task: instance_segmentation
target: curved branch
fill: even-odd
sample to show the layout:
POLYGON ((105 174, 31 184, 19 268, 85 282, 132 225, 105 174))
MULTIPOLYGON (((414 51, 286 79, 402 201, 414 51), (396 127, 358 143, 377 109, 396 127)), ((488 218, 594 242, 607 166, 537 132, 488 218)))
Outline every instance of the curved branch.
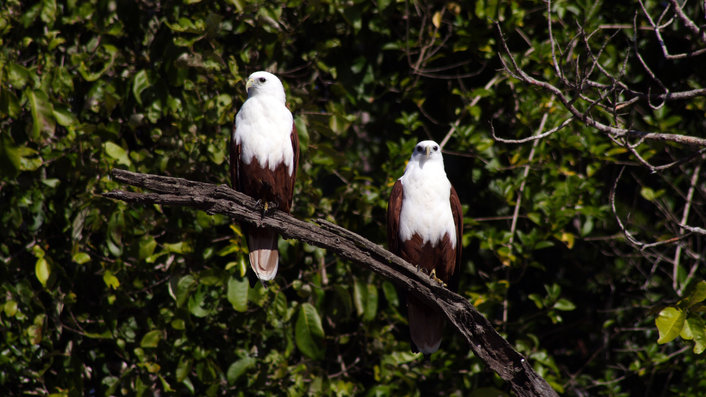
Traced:
POLYGON ((468 343, 475 354, 509 384, 517 396, 557 396, 556 392, 533 369, 529 362, 495 331, 490 322, 465 298, 445 288, 407 262, 381 247, 354 233, 320 218, 317 225, 297 219, 286 213, 277 210, 271 215, 263 216, 254 199, 223 185, 217 185, 178 178, 136 173, 114 168, 112 175, 115 180, 131 185, 152 190, 158 193, 137 193, 117 190, 102 194, 105 197, 140 204, 158 204, 194 207, 210 213, 218 213, 233 217, 237 221, 277 230, 285 238, 293 238, 309 244, 327 249, 347 260, 364 266, 390 280, 425 302, 443 311, 449 321, 468 343))

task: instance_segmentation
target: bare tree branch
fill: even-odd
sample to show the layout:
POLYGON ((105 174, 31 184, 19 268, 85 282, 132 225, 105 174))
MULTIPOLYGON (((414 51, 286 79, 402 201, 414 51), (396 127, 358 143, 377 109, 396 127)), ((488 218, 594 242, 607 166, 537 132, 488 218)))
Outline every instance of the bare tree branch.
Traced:
POLYGON ((444 312, 449 321, 469 344, 474 353, 503 379, 508 382, 517 396, 558 396, 548 383, 535 372, 529 362, 498 334, 487 319, 465 298, 445 288, 407 262, 379 246, 356 234, 332 223, 319 219, 317 225, 299 220, 277 209, 271 215, 263 216, 255 200, 224 185, 215 185, 178 178, 136 173, 114 168, 112 175, 115 180, 135 186, 152 190, 158 193, 137 193, 117 190, 102 194, 106 197, 138 204, 157 204, 194 207, 208 212, 228 215, 238 221, 276 230, 285 238, 293 238, 309 244, 327 249, 347 260, 365 266, 395 283, 428 304, 444 312))
MULTIPOLYGON (((619 227, 629 242, 641 250, 657 246, 674 243, 688 236, 686 235, 680 235, 664 240, 648 243, 637 240, 630 231, 628 231, 617 213, 615 205, 615 193, 619 182, 626 167, 622 167, 611 189, 609 197, 610 205, 619 227)), ((689 226, 685 225, 679 225, 688 230, 689 226)))
MULTIPOLYGON (((570 98, 560 89, 554 85, 548 82, 536 79, 525 72, 517 63, 512 53, 509 49, 498 22, 495 22, 496 27, 505 56, 510 60, 510 65, 501 54, 500 59, 506 71, 514 77, 528 84, 536 86, 545 90, 553 94, 574 117, 585 124, 609 135, 621 137, 630 137, 663 142, 672 142, 690 146, 701 147, 706 147, 706 138, 678 134, 642 131, 634 129, 620 128, 605 124, 590 115, 588 111, 581 111, 575 105, 575 100, 570 98)), ((603 96, 608 95, 605 92, 603 96)), ((595 106, 594 102, 591 106, 595 106)))
MULTIPOLYGON (((689 187, 686 198, 686 202, 682 214, 680 225, 686 224, 689 217, 689 213, 691 209, 693 196, 700 173, 701 163, 699 163, 694 170, 691 178, 689 187)), ((673 275, 673 287, 675 291, 679 291, 678 284, 678 279, 677 275, 681 257, 682 249, 682 245, 677 245, 674 258, 673 275)))

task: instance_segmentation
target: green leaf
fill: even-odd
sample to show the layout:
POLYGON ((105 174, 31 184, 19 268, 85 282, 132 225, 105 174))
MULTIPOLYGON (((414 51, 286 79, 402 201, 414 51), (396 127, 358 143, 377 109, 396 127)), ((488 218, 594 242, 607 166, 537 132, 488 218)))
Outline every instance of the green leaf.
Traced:
POLYGON ((690 293, 686 300, 688 307, 691 307, 705 300, 706 298, 706 280, 702 280, 697 283, 695 287, 690 293))
POLYGON ((644 198, 649 201, 653 201, 655 199, 656 195, 653 189, 652 189, 648 187, 642 187, 640 191, 641 196, 644 198))
POLYGON ((399 300, 397 292, 394 286, 391 282, 387 281, 383 281, 382 286, 384 296, 387 301, 390 305, 395 307, 399 306, 399 300))
POLYGON ((120 164, 127 165, 125 166, 130 166, 131 162, 128 156, 127 151, 120 146, 110 141, 103 143, 104 150, 107 155, 112 158, 116 160, 120 164))
POLYGON ((55 0, 41 0, 42 8, 40 15, 40 19, 47 25, 52 26, 56 18, 57 5, 55 0))
POLYGON ((17 312, 18 306, 17 301, 13 300, 9 300, 4 303, 3 307, 3 311, 7 317, 14 317, 17 312))
POLYGON ((323 344, 324 340, 324 333, 319 315, 315 307, 308 303, 303 303, 300 308, 295 327, 295 339, 298 349, 306 356, 312 359, 318 360, 324 357, 325 348, 323 344))
POLYGON ((189 275, 185 275, 178 280, 175 285, 170 282, 169 289, 170 294, 175 301, 178 307, 182 306, 186 302, 194 288, 197 286, 197 282, 193 276, 189 275))
POLYGON ((187 306, 191 314, 197 317, 201 318, 206 317, 210 312, 205 308, 207 295, 205 291, 199 290, 193 294, 189 297, 187 306))
POLYGON ((182 356, 179 361, 176 371, 176 378, 177 382, 181 382, 185 380, 189 374, 192 368, 193 360, 189 358, 186 358, 182 356))
POLYGON ((693 351, 695 354, 699 354, 703 353, 706 348, 706 325, 701 317, 694 316, 690 316, 686 321, 685 328, 689 329, 694 342, 694 346, 693 351))
POLYGON ((42 285, 42 286, 46 287, 46 283, 50 276, 51 272, 51 268, 48 262, 43 256, 37 259, 35 266, 35 273, 36 277, 42 285))
POLYGON ((139 244, 139 258, 144 259, 152 255, 157 245, 156 240, 151 235, 147 235, 140 239, 139 244))
POLYGON ((13 177, 20 171, 21 158, 18 151, 18 148, 14 145, 9 137, 3 134, 4 135, 0 135, 0 175, 8 175, 13 177))
POLYGON ((72 261, 73 261, 78 264, 84 264, 90 261, 91 259, 90 255, 84 252, 78 252, 72 256, 72 261))
POLYGON ((162 338, 163 334, 161 330, 153 330, 146 333, 142 338, 140 344, 141 348, 156 348, 159 342, 162 338))
POLYGON ((140 106, 142 104, 141 93, 151 85, 150 81, 149 76, 146 70, 142 70, 135 74, 133 79, 132 92, 134 97, 140 106))
POLYGON ((184 241, 180 241, 182 242, 174 243, 168 243, 164 244, 164 248, 168 251, 173 253, 182 254, 193 252, 189 243, 184 241))
POLYGON ((575 309, 576 307, 572 302, 567 299, 563 298, 561 298, 554 304, 554 308, 558 310, 567 311, 571 311, 575 309))
POLYGON ((377 312, 378 298, 377 288, 373 285, 365 283, 361 279, 356 279, 354 283, 353 298, 357 314, 362 317, 363 321, 370 321, 374 319, 377 312))
POLYGON ((238 279, 234 277, 230 277, 228 281, 227 298, 235 310, 239 312, 244 312, 247 310, 248 296, 249 283, 247 278, 238 279))
MULTIPOLYGON (((10 63, 7 67, 7 77, 8 81, 14 88, 19 89, 24 88, 28 81, 32 77, 30 71, 26 68, 18 64, 14 63, 10 63)), ((12 93, 12 91, 3 89, 2 91, 5 93, 12 93)))
POLYGON ((117 289, 118 288, 120 284, 119 280, 110 270, 106 270, 103 275, 103 280, 106 285, 107 286, 113 289, 117 289))
POLYGON ((31 148, 22 146, 16 148, 16 152, 19 157, 20 161, 20 171, 33 171, 39 169, 43 163, 42 158, 37 155, 37 151, 31 148))
POLYGON ((227 379, 229 384, 234 384, 245 372, 256 364, 256 359, 252 357, 244 357, 232 363, 229 367, 227 371, 227 379))
POLYGON ((376 286, 372 284, 368 284, 366 287, 367 291, 366 297, 367 296, 363 318, 364 321, 372 321, 376 316, 378 304, 378 292, 376 286))
POLYGON ((31 138, 35 141, 39 141, 43 133, 45 132, 52 136, 55 130, 55 121, 53 117, 53 107, 45 92, 38 90, 27 90, 26 95, 30 106, 33 123, 32 122, 31 138))
POLYGON ((52 114, 58 124, 67 128, 78 125, 78 120, 74 115, 66 106, 62 105, 55 105, 52 114))
POLYGON ((533 293, 532 293, 528 295, 529 299, 533 301, 537 307, 537 308, 541 309, 544 307, 544 303, 542 298, 541 298, 539 294, 533 293))
POLYGON ((659 314, 655 321, 659 332, 659 338, 657 342, 661 344, 667 343, 673 340, 678 336, 679 336, 684 326, 685 318, 685 313, 680 309, 673 307, 665 307, 659 314))

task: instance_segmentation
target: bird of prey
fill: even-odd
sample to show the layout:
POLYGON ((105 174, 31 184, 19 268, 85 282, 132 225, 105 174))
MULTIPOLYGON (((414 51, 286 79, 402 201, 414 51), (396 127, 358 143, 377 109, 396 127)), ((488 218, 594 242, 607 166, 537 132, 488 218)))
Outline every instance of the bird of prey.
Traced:
MULTIPOLYGON (((286 212, 290 212, 299 157, 299 142, 291 112, 287 108, 284 88, 280 80, 273 74, 263 71, 258 71, 249 76, 246 83, 248 97, 236 116, 230 144, 230 170, 232 187, 258 200, 265 212, 273 208, 277 208, 286 212)), ((265 281, 275 278, 278 269, 279 257, 277 246, 278 234, 272 230, 243 224, 243 231, 246 236, 251 267, 259 279, 265 281)))
MULTIPOLYGON (((388 244, 391 251, 412 264, 424 270, 453 290, 457 290, 462 248, 462 208, 457 193, 446 176, 441 149, 437 143, 430 140, 420 142, 416 145, 403 175, 394 184, 389 201, 387 215, 387 228, 388 244)), ((414 297, 409 295, 407 302, 409 330, 411 339, 416 350, 426 354, 431 354, 439 348, 445 323, 443 314, 414 297)))

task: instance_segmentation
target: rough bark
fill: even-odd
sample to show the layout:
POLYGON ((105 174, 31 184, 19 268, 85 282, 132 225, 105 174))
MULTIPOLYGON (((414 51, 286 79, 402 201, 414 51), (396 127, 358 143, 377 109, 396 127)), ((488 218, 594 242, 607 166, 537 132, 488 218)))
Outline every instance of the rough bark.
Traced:
POLYGON ((134 186, 151 190, 157 193, 140 193, 117 190, 102 194, 106 197, 132 203, 188 206, 233 217, 237 221, 277 230, 284 238, 300 240, 308 244, 324 248, 352 262, 365 266, 413 294, 420 299, 442 311, 453 326, 466 340, 475 354, 503 379, 508 382, 517 396, 557 396, 556 392, 534 371, 529 362, 498 334, 487 319, 465 298, 445 288, 412 265, 376 244, 351 231, 321 219, 315 220, 316 224, 300 220, 278 210, 263 216, 254 199, 225 185, 217 185, 164 176, 136 173, 114 168, 112 175, 115 180, 134 186))

